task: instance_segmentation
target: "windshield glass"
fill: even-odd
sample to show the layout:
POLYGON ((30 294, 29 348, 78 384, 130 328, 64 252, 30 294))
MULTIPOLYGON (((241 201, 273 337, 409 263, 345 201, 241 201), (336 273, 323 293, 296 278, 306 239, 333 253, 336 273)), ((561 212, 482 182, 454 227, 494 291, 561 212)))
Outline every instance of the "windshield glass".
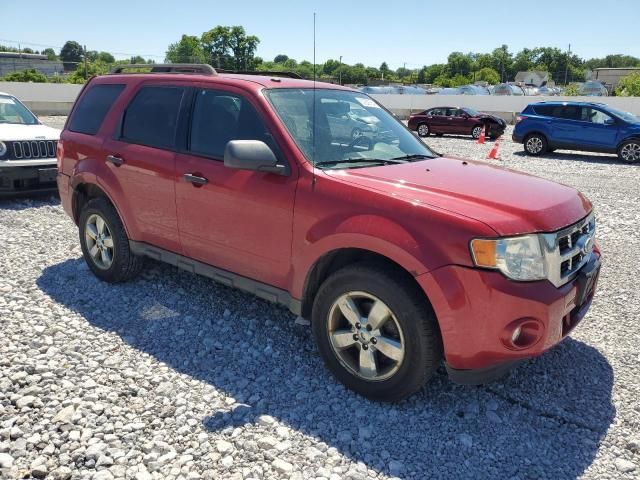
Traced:
POLYGON ((0 95, 0 123, 22 124, 33 125, 40 123, 35 116, 21 103, 13 97, 4 95, 0 95))
POLYGON ((614 108, 608 107, 607 110, 619 117, 628 122, 635 123, 640 123, 640 119, 636 116, 629 112, 622 111, 614 108))
POLYGON ((472 108, 468 107, 466 107, 462 109, 471 116, 479 116, 480 114, 480 113, 472 108))
POLYGON ((436 156, 399 121, 368 96, 358 92, 328 89, 310 89, 272 89, 265 92, 267 97, 290 134, 309 162, 319 166, 331 164, 331 168, 353 168, 361 166, 371 166, 376 160, 383 164, 398 161, 413 161, 436 156))

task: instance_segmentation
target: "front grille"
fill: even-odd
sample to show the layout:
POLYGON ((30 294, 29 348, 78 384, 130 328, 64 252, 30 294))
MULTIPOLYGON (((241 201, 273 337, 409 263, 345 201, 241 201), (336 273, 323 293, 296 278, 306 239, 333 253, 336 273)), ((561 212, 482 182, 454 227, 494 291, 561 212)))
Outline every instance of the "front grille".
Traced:
POLYGON ((51 158, 55 158, 57 142, 56 140, 40 140, 36 141, 21 141, 5 142, 11 146, 8 158, 15 160, 42 159, 51 158))
POLYGON ((588 261, 594 248, 595 230, 595 215, 590 215, 573 225, 558 232, 544 235, 547 251, 546 255, 548 264, 549 278, 555 286, 562 286, 574 278, 577 273, 588 261))

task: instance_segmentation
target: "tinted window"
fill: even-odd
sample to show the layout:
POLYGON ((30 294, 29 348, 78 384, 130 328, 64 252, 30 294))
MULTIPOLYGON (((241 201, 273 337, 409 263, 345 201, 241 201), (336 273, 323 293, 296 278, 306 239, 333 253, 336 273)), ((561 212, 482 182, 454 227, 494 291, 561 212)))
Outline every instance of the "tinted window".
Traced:
POLYGON ((575 106, 571 105, 566 105, 568 106, 561 107, 558 115, 562 118, 572 120, 582 120, 582 107, 575 106))
POLYGON ((443 114, 443 109, 437 108, 435 108, 428 111, 427 110, 427 115, 436 116, 442 116, 443 114))
POLYGON ((69 124, 69 130, 80 133, 95 135, 99 129, 103 121, 111 107, 125 87, 123 84, 100 84, 92 87, 84 94, 75 108, 69 124))
POLYGON ((267 143, 277 155, 277 148, 260 116, 253 106, 245 98, 222 91, 202 90, 197 93, 193 110, 190 140, 190 151, 222 159, 227 143, 232 140, 259 140, 267 143))
POLYGON ((538 106, 534 107, 534 110, 537 115, 548 116, 555 116, 555 110, 559 107, 557 107, 550 105, 546 105, 544 106, 538 106))
POLYGON ((175 136, 181 102, 185 89, 173 87, 154 87, 143 87, 136 95, 127 108, 124 117, 122 128, 122 139, 134 143, 163 148, 173 147, 175 143, 175 136))

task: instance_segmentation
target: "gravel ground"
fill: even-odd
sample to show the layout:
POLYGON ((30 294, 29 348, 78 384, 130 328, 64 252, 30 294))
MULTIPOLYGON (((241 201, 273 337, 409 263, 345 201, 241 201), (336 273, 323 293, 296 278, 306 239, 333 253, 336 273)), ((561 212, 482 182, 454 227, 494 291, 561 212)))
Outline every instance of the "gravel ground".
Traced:
MULTIPOLYGON (((613 157, 560 153, 536 160, 525 156, 506 136, 500 152, 507 166, 570 184, 585 192, 597 207, 599 238, 605 261, 593 309, 572 336, 548 353, 516 369, 504 380, 484 387, 464 387, 451 384, 442 372, 421 392, 399 405, 376 404, 348 392, 327 373, 314 348, 309 328, 282 308, 168 266, 151 262, 139 280, 114 287, 97 281, 82 259, 76 229, 55 198, 0 201, 0 421, 0 478, 22 478, 249 479, 348 479, 386 478, 623 479, 640 478, 639 296, 634 287, 640 267, 638 166, 621 165, 613 157)), ((467 138, 430 138, 427 142, 440 152, 472 158, 485 158, 492 142, 481 146, 467 138)), ((44 118, 45 122, 60 127, 62 118, 44 118)))

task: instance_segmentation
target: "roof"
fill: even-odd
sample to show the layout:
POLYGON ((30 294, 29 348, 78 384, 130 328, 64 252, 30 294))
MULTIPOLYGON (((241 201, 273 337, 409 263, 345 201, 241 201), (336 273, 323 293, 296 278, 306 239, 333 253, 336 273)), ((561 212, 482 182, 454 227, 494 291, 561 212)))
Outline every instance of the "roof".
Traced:
POLYGON ((606 106, 607 104, 600 102, 578 101, 564 101, 554 100, 550 101, 533 102, 529 105, 569 105, 584 106, 593 105, 602 106, 606 106))
POLYGON ((323 88, 338 89, 348 91, 355 91, 350 88, 328 83, 317 81, 270 76, 242 74, 220 73, 216 75, 205 75, 189 73, 121 73, 116 73, 96 77, 96 81, 107 83, 114 83, 110 81, 116 79, 120 81, 124 79, 139 81, 143 79, 148 80, 174 82, 199 83, 236 85, 240 84, 245 88, 249 90, 261 90, 264 88, 315 88, 323 88))

